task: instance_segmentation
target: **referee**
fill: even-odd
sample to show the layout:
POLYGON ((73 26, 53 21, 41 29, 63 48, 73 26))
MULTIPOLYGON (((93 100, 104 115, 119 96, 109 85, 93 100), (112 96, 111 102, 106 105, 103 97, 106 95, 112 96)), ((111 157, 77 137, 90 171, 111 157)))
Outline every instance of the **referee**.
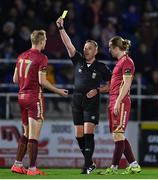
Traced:
POLYGON ((83 53, 85 55, 81 55, 75 48, 66 32, 64 28, 64 21, 60 16, 56 22, 62 40, 65 46, 72 61, 74 67, 75 83, 75 87, 72 102, 72 110, 73 118, 75 129, 75 135, 79 145, 81 151, 85 159, 85 163, 81 172, 83 174, 88 174, 92 172, 96 167, 95 163, 92 160, 94 149, 95 144, 94 143, 94 134, 95 128, 98 123, 99 119, 99 97, 100 93, 104 92, 108 92, 109 88, 109 82, 111 77, 111 73, 105 64, 100 62, 96 61, 95 57, 98 51, 98 45, 95 41, 91 40, 87 40, 84 46, 83 53), (107 83, 101 87, 100 85, 103 80, 107 83))

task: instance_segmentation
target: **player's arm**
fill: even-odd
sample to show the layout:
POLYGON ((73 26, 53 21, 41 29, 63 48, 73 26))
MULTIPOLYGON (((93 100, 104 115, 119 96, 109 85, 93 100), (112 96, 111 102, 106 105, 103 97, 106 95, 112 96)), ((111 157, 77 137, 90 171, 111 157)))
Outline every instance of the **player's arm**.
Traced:
POLYGON ((57 26, 58 27, 61 38, 67 50, 70 57, 73 57, 75 54, 76 50, 74 46, 71 41, 71 40, 66 32, 64 28, 64 22, 63 18, 59 17, 56 22, 57 26))
POLYGON ((123 75, 123 84, 121 88, 118 96, 115 103, 114 108, 114 112, 115 116, 117 116, 120 108, 120 104, 123 99, 127 94, 129 92, 133 77, 132 75, 123 75))
POLYGON ((119 95, 117 98, 117 101, 120 102, 121 102, 124 97, 126 96, 130 89, 133 77, 132 75, 123 75, 123 84, 120 90, 119 95))
POLYGON ((18 77, 17 66, 14 71, 13 80, 14 83, 18 83, 18 77))
POLYGON ((55 93, 65 97, 68 96, 68 90, 65 89, 61 89, 57 88, 50 83, 46 78, 46 71, 45 70, 43 71, 39 71, 39 81, 40 85, 41 85, 45 88, 55 93))

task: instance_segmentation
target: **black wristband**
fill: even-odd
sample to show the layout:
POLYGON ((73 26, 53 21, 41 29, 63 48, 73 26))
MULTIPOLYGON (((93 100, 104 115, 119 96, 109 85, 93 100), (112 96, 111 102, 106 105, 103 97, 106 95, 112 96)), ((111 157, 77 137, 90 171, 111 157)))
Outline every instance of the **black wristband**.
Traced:
POLYGON ((61 26, 57 28, 59 29, 57 30, 60 30, 65 29, 63 28, 65 27, 61 26))

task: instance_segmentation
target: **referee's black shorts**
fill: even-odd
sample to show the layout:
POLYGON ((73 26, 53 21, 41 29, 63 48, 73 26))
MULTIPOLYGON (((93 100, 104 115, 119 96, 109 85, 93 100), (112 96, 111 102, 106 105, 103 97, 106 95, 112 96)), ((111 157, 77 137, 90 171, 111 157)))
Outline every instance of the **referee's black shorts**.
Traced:
POLYGON ((72 110, 74 125, 83 125, 85 121, 86 122, 90 122, 96 124, 100 123, 99 122, 99 104, 100 99, 99 94, 91 98, 87 98, 86 95, 86 93, 80 93, 76 92, 73 94, 72 105, 72 110))

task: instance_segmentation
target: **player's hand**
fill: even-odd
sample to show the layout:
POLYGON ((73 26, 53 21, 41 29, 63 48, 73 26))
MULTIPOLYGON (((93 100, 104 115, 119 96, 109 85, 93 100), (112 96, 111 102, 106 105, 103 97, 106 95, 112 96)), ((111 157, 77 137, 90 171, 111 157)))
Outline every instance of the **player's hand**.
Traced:
POLYGON ((114 106, 114 115, 117 116, 119 112, 120 106, 120 102, 116 100, 116 102, 114 106))
POLYGON ((91 98, 97 95, 98 91, 97 93, 97 89, 93 89, 91 90, 86 94, 87 98, 91 98))
POLYGON ((56 24, 58 28, 63 27, 64 23, 64 22, 63 18, 59 17, 56 22, 56 24))
POLYGON ((58 93, 60 96, 67 97, 68 95, 68 90, 64 89, 58 89, 58 93))

